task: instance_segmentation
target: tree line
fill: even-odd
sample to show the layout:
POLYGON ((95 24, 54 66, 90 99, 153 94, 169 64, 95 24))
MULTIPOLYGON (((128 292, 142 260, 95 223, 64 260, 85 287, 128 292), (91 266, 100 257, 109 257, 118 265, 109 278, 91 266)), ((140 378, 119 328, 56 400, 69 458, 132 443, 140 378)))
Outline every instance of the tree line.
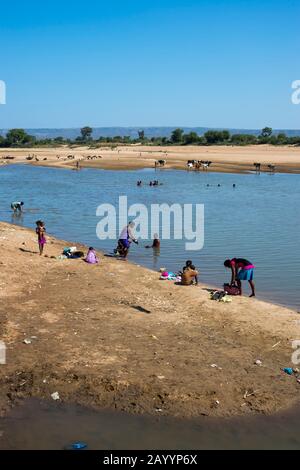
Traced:
POLYGON ((76 145, 88 145, 91 147, 96 147, 105 144, 115 145, 120 144, 135 144, 140 143, 146 145, 232 145, 240 146, 249 145, 269 144, 274 145, 300 145, 300 136, 289 137, 284 133, 273 134, 272 128, 268 127, 263 128, 259 135, 249 134, 246 133, 232 134, 227 130, 209 130, 200 136, 195 132, 184 133, 183 129, 179 128, 175 129, 169 137, 146 137, 144 130, 138 131, 136 137, 127 136, 101 137, 93 140, 93 128, 86 126, 80 129, 80 135, 74 139, 67 139, 62 137, 38 139, 34 136, 30 135, 23 129, 10 129, 5 136, 0 136, 0 147, 23 147, 54 146, 67 145, 71 146, 76 145))

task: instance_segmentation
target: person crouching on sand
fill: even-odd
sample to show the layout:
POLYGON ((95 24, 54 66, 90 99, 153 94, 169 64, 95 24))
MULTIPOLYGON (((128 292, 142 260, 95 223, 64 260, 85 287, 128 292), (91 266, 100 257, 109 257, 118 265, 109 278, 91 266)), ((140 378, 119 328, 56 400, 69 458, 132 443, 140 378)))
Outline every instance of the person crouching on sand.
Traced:
POLYGON ((241 281, 248 281, 251 288, 251 293, 250 297, 255 297, 255 286, 253 280, 254 274, 254 270, 255 266, 249 261, 245 259, 241 258, 234 258, 230 260, 230 259, 225 260, 224 265, 226 268, 230 268, 232 273, 231 278, 231 286, 236 282, 238 286, 240 291, 240 295, 242 295, 242 285, 241 281))
POLYGON ((46 231, 45 225, 43 221, 38 220, 36 223, 36 233, 38 236, 38 241, 40 256, 43 254, 44 246, 46 243, 45 233, 46 231))
POLYGON ((97 264, 99 261, 96 253, 93 247, 89 247, 89 249, 85 259, 86 262, 90 264, 97 264))
POLYGON ((189 259, 186 263, 181 274, 181 284, 184 285, 192 285, 193 283, 198 284, 198 272, 195 268, 195 267, 189 259))

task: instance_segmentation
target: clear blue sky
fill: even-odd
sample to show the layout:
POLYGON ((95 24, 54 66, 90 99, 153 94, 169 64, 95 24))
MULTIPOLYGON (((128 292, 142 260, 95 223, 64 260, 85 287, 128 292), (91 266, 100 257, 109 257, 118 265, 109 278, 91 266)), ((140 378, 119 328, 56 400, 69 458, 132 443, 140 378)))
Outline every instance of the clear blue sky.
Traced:
POLYGON ((23 127, 132 126, 193 126, 259 128, 268 125, 274 128, 300 128, 300 107, 291 103, 291 82, 300 78, 300 0, 164 0, 56 1, 23 1, 0 2, 0 80, 5 80, 7 87, 7 105, 0 105, 0 128, 23 127))

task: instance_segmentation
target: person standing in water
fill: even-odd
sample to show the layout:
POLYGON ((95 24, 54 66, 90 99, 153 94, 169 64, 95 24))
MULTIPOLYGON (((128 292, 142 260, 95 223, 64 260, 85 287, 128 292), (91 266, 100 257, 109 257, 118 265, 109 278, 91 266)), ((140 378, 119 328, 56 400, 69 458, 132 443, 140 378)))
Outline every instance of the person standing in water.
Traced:
POLYGON ((116 251, 125 259, 126 259, 132 242, 138 244, 138 240, 135 237, 133 231, 135 224, 133 221, 130 221, 127 226, 126 226, 122 229, 118 243, 118 246, 116 251))
POLYGON ((241 281, 248 281, 251 288, 251 292, 250 297, 255 297, 255 286, 253 280, 254 274, 254 270, 255 266, 249 261, 245 259, 241 258, 233 258, 232 260, 228 259, 224 261, 224 267, 231 269, 231 286, 236 282, 238 286, 240 291, 240 295, 242 295, 242 285, 241 281))
POLYGON ((154 238, 152 244, 153 245, 148 245, 144 247, 146 248, 152 248, 159 249, 160 247, 160 242, 159 237, 157 233, 154 234, 154 238))
POLYGON ((36 233, 38 236, 38 241, 40 256, 43 254, 44 246, 46 243, 45 233, 46 231, 45 225, 43 221, 38 220, 36 223, 36 233))
POLYGON ((22 211, 22 207, 24 204, 24 202, 22 201, 18 202, 20 201, 16 201, 11 203, 11 208, 15 214, 16 213, 18 212, 21 213, 22 211))

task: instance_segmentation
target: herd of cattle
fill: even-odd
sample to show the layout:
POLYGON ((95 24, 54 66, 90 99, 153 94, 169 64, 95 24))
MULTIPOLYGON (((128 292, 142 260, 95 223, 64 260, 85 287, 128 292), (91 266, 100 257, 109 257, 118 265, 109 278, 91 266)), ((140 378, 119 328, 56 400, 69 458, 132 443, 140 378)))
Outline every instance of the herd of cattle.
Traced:
MULTIPOLYGON (((212 164, 212 162, 207 160, 189 160, 185 163, 188 169, 193 169, 207 171, 212 164)), ((80 161, 87 160, 94 160, 103 158, 101 155, 83 155, 79 158, 72 154, 66 156, 64 155, 56 155, 56 158, 63 161, 74 160, 80 161)), ((46 161, 48 157, 40 158, 35 154, 29 154, 26 158, 26 160, 33 160, 38 161, 42 160, 46 161)), ((166 165, 167 161, 163 159, 155 160, 155 168, 159 167, 163 167, 166 165)), ((256 173, 260 173, 262 167, 262 163, 253 163, 256 173)), ((267 164, 266 167, 270 173, 275 173, 276 166, 272 164, 267 164)), ((7 155, 0 158, 3 160, 12 160, 16 157, 7 155)))
POLYGON ((197 160, 188 160, 187 163, 187 167, 190 168, 206 170, 208 170, 208 169, 212 163, 211 161, 197 160))
MULTIPOLYGON (((186 164, 186 165, 188 169, 193 169, 191 168, 198 170, 202 169, 203 171, 207 171, 212 164, 212 161, 204 160, 188 160, 186 164)), ((155 163, 155 167, 164 167, 166 163, 166 160, 157 160, 155 163)), ((260 163, 253 163, 256 173, 260 173, 260 172, 262 168, 262 164, 260 163)), ((276 166, 272 164, 266 164, 267 168, 270 173, 274 173, 276 169, 276 166)))
MULTIPOLYGON (((81 160, 93 160, 100 159, 103 157, 100 155, 89 155, 87 156, 82 156, 81 160)), ((66 157, 62 159, 67 160, 74 160, 76 157, 77 159, 79 158, 74 156, 76 155, 69 155, 66 157)), ((62 157, 59 155, 57 155, 57 159, 59 159, 62 157)))

